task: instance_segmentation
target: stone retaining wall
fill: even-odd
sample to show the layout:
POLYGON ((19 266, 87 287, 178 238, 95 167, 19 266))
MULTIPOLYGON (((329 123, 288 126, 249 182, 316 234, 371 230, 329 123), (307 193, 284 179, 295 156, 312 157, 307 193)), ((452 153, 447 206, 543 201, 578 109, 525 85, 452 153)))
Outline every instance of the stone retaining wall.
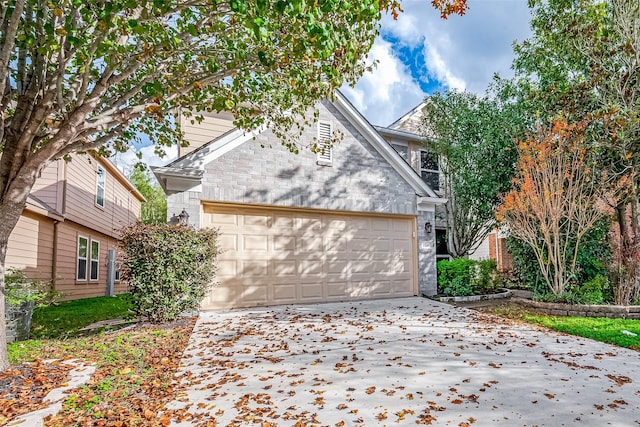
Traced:
POLYGON ((539 302, 517 298, 513 298, 512 301, 524 307, 534 309, 543 313, 555 316, 570 316, 593 317, 616 318, 640 320, 640 306, 625 306, 603 305, 577 305, 554 303, 549 303, 539 302))

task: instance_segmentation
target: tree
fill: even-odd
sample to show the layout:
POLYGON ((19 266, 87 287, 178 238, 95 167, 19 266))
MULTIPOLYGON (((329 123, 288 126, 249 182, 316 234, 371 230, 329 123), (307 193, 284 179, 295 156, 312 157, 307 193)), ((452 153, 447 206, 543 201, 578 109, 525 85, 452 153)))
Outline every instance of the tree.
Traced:
POLYGON ((456 258, 472 254, 496 225, 494 210, 500 202, 499 196, 510 189, 516 161, 515 138, 524 132, 523 120, 517 109, 517 105, 489 96, 480 97, 468 92, 449 91, 444 93, 438 93, 426 99, 428 112, 424 117, 422 125, 426 147, 439 157, 441 174, 440 188, 447 201, 444 208, 449 253, 456 258))
MULTIPOLYGON (((174 116, 178 111, 200 121, 200 111, 227 110, 233 113, 237 127, 249 129, 268 124, 290 149, 297 150, 293 134, 307 123, 298 119, 318 100, 327 97, 345 82, 353 83, 370 66, 363 60, 377 33, 381 12, 396 14, 402 9, 396 0, 365 0, 357 2, 342 0, 254 0, 205 1, 201 0, 50 0, 7 0, 0 4, 0 189, 0 292, 4 298, 4 269, 8 240, 38 175, 50 162, 75 152, 123 150, 142 133, 147 134, 161 153, 163 146, 185 142, 174 116)), ((465 13, 466 0, 435 0, 443 12, 465 13)), ((4 322, 0 322, 0 371, 7 368, 4 322)), ((4 305, 0 303, 0 318, 4 318, 4 305)))
POLYGON ((589 119, 590 125, 585 136, 596 151, 593 167, 607 171, 608 201, 614 209, 618 236, 611 240, 614 251, 612 276, 614 289, 620 287, 635 291, 626 294, 637 295, 638 250, 640 246, 640 210, 638 189, 640 170, 640 48, 640 2, 625 0, 559 0, 551 1, 531 0, 533 37, 515 47, 516 57, 514 64, 523 103, 527 104, 532 115, 536 115, 544 122, 551 120, 559 111, 575 122, 589 119))
POLYGON ((589 157, 592 152, 585 143, 584 135, 586 124, 568 124, 566 120, 556 120, 551 129, 539 128, 535 135, 518 143, 517 150, 519 155, 516 175, 513 181, 514 188, 503 197, 503 204, 496 210, 497 218, 506 225, 510 234, 528 244, 534 253, 544 280, 552 293, 558 297, 563 293, 567 285, 577 277, 577 262, 581 240, 605 214, 605 210, 597 206, 602 203, 601 180, 598 172, 590 167, 589 157))
POLYGON ((146 170, 136 167, 129 178, 133 184, 142 194, 146 200, 142 205, 141 210, 141 222, 147 224, 166 224, 167 220, 167 202, 165 193, 157 183, 153 182, 146 170))

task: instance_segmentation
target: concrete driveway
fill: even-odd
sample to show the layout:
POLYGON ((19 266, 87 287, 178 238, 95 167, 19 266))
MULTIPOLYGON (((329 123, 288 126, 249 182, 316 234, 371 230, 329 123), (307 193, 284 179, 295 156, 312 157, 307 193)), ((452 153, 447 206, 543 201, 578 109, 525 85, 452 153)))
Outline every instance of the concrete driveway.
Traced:
POLYGON ((324 426, 387 425, 516 426, 640 426, 640 356, 637 352, 510 322, 491 316, 421 298, 404 298, 361 302, 287 306, 201 313, 184 358, 178 383, 181 398, 169 406, 177 426, 197 425, 324 426))

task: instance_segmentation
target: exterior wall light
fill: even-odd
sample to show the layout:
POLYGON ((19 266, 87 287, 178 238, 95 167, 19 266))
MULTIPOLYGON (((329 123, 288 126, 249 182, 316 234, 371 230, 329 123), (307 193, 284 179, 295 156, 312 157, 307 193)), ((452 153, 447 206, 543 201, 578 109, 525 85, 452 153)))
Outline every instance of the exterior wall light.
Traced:
POLYGON ((424 227, 427 234, 431 234, 432 230, 432 226, 431 222, 426 222, 424 227))

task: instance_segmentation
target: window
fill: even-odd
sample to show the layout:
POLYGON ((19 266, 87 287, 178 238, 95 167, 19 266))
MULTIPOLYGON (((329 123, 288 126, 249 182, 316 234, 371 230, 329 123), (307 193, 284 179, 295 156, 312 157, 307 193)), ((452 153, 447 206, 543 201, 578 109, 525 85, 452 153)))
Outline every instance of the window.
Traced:
POLYGON ((331 124, 327 122, 318 122, 318 139, 317 164, 322 165, 332 165, 332 150, 331 143, 332 133, 331 124))
POLYGON ((391 144, 391 145, 400 155, 405 161, 409 162, 408 149, 408 147, 404 145, 395 144, 391 144))
POLYGON ((440 189, 440 185, 438 161, 437 156, 434 154, 424 150, 420 150, 420 174, 422 178, 432 189, 436 191, 440 189))
POLYGON ((96 191, 96 205, 103 207, 105 206, 105 195, 106 175, 106 170, 99 165, 97 167, 96 191))
POLYGON ((88 248, 88 238, 81 236, 78 237, 77 254, 77 281, 83 281, 87 280, 87 270, 88 248))
POLYGON ((90 280, 94 281, 99 279, 99 266, 100 246, 99 242, 92 240, 91 243, 91 248, 90 271, 90 280))

